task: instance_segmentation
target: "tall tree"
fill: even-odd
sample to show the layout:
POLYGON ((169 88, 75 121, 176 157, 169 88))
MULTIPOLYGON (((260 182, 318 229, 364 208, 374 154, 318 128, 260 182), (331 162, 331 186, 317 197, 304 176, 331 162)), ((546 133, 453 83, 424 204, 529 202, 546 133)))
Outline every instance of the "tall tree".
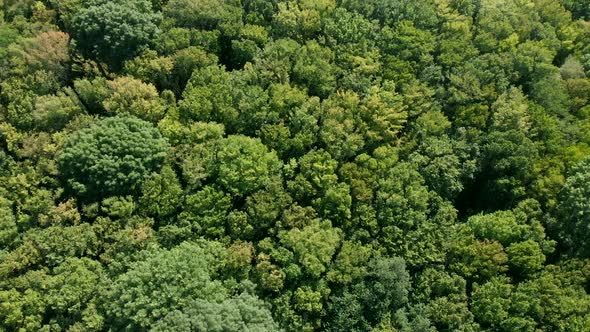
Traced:
POLYGON ((88 199, 94 199, 108 195, 135 193, 139 190, 139 186, 146 177, 159 170, 166 155, 168 144, 156 128, 149 123, 133 117, 113 117, 100 120, 94 124, 75 133, 60 155, 59 160, 61 174, 68 185, 76 194, 88 199))
POLYGON ((154 13, 151 2, 147 0, 135 0, 129 1, 117 0, 113 1, 101 0, 86 0, 83 5, 73 16, 71 25, 69 28, 80 52, 86 56, 113 66, 117 68, 123 60, 128 59, 136 55, 151 43, 159 30, 157 26, 162 16, 158 13, 154 13))

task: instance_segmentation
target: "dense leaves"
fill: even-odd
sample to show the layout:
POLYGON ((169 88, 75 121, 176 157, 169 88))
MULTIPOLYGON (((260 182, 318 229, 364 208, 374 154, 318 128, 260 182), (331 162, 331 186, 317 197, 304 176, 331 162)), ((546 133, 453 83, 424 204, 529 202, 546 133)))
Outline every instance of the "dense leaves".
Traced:
POLYGON ((164 160, 168 146, 166 141, 155 128, 148 123, 133 117, 115 117, 102 120, 74 134, 72 139, 64 148, 59 159, 60 170, 69 187, 80 195, 92 198, 108 195, 126 194, 136 192, 145 177, 158 170, 164 160))
POLYGON ((122 1, 89 0, 80 2, 81 7, 76 12, 69 27, 81 53, 86 56, 91 56, 108 64, 119 65, 122 60, 132 57, 145 47, 150 44, 158 31, 157 23, 162 16, 153 12, 151 2, 144 0, 122 1))
POLYGON ((0 331, 368 331, 528 331, 533 332, 590 331, 590 1, 581 0, 0 0, 0 331))

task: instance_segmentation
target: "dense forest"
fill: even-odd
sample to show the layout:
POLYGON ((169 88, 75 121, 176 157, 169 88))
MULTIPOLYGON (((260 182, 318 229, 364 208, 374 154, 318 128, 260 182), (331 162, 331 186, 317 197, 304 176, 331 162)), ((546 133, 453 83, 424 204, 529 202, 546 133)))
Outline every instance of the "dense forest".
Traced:
POLYGON ((274 331, 522 331, 527 332, 590 331, 590 0, 0 0, 0 331, 167 331, 171 332, 274 331))

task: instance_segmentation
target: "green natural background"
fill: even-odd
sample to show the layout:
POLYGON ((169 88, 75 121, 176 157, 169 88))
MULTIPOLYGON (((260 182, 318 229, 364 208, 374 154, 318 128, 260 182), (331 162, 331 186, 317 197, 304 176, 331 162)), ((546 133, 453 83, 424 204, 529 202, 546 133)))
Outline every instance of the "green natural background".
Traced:
POLYGON ((590 331, 590 0, 0 0, 0 331, 253 331, 482 331, 567 332, 590 331))

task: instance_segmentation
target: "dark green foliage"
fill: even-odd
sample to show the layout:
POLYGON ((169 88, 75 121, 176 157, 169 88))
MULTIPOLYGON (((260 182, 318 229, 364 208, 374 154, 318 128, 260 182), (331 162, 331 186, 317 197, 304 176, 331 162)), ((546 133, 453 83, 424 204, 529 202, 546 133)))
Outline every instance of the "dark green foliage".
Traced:
POLYGON ((559 196, 559 212, 561 217, 556 225, 563 244, 568 250, 580 254, 586 258, 590 253, 589 241, 590 241, 587 230, 590 224, 590 184, 590 159, 586 159, 574 167, 571 174, 567 179, 559 196))
POLYGON ((168 145, 157 129, 147 122, 131 117, 114 117, 101 120, 94 124, 75 133, 60 155, 59 162, 61 173, 71 190, 82 197, 89 199, 111 195, 133 193, 137 192, 142 181, 153 172, 158 171, 161 166, 166 155, 168 145))
POLYGON ((400 308, 408 301, 407 297, 410 285, 409 276, 405 269, 405 265, 401 258, 378 258, 371 260, 368 264, 368 271, 362 280, 344 289, 341 295, 331 296, 329 305, 330 317, 327 327, 328 331, 340 331, 345 329, 358 330, 365 330, 381 322, 386 316, 400 308))
POLYGON ((583 0, 0 0, 0 331, 278 331, 433 332, 522 331, 539 332, 590 331, 590 4, 583 0))
POLYGON ((575 19, 584 19, 588 20, 590 17, 590 5, 588 2, 581 0, 562 0, 561 2, 567 9, 571 11, 575 19))
POLYGON ((144 0, 125 1, 121 0, 112 1, 102 0, 85 0, 72 18, 69 28, 78 48, 82 54, 114 66, 120 65, 121 61, 133 57, 144 48, 148 46, 159 31, 157 25, 162 15, 153 12, 151 2, 144 0))

